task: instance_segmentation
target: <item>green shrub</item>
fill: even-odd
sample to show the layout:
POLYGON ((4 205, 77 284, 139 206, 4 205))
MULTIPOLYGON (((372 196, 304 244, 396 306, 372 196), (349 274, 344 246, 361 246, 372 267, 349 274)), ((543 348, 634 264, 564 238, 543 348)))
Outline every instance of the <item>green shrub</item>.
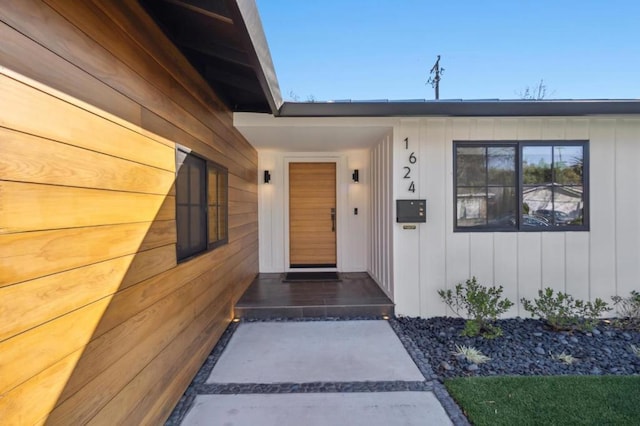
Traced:
POLYGON ((530 312, 531 316, 537 316, 545 321, 549 327, 557 331, 578 329, 584 331, 590 331, 597 323, 601 314, 612 309, 602 299, 596 298, 594 302, 585 302, 581 300, 576 300, 569 294, 558 291, 555 296, 552 288, 547 288, 543 291, 539 289, 538 293, 539 297, 532 302, 525 298, 521 299, 524 309, 530 312))
POLYGON ((499 315, 507 311, 514 304, 507 299, 502 299, 503 286, 497 287, 493 286, 488 288, 477 283, 476 276, 463 283, 457 284, 454 290, 439 290, 438 293, 442 299, 456 314, 467 319, 462 335, 471 337, 481 335, 486 338, 493 338, 502 335, 502 330, 497 326, 493 324, 499 315), (460 314, 464 311, 464 315, 460 314))
POLYGON ((612 299, 616 308, 618 316, 614 323, 617 326, 628 329, 640 330, 640 292, 633 290, 629 297, 613 296, 612 299))

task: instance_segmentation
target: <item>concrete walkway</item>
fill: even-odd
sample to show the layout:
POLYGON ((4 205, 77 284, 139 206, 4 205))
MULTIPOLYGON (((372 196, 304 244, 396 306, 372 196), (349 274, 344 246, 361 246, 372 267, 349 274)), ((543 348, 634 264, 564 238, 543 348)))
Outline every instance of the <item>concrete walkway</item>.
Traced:
POLYGON ((244 322, 232 325, 215 349, 174 411, 167 424, 188 426, 195 425, 439 425, 466 424, 464 418, 439 383, 424 378, 433 378, 430 368, 414 361, 388 322, 380 320, 351 321, 244 322), (441 402, 448 408, 448 414, 441 402))

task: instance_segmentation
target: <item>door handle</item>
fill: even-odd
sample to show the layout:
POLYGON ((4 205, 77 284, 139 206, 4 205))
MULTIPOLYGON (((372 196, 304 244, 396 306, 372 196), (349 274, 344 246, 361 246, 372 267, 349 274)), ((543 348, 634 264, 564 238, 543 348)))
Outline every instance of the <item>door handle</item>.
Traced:
POLYGON ((335 232, 336 220, 336 210, 335 208, 331 208, 331 212, 332 228, 332 232, 335 232))

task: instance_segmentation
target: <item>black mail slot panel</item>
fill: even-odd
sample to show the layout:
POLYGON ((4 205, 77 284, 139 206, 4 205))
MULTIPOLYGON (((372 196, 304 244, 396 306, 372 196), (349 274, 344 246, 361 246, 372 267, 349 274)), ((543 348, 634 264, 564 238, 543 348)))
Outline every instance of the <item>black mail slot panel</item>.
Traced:
POLYGON ((396 204, 397 222, 400 223, 413 223, 426 222, 426 200, 417 200, 396 200, 397 206, 396 204))

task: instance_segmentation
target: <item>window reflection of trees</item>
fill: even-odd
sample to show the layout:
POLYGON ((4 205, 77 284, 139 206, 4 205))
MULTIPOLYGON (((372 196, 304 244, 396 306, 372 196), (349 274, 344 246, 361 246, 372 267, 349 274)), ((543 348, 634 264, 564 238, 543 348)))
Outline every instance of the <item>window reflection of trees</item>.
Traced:
POLYGON ((456 173, 456 227, 515 229, 517 225, 518 203, 522 206, 519 227, 536 227, 584 225, 584 185, 585 143, 549 143, 513 142, 492 145, 487 143, 470 146, 462 143, 455 148, 456 173), (520 149, 520 162, 518 163, 518 149, 520 149), (518 194, 518 181, 522 192, 518 194))
POLYGON ((516 222, 509 219, 515 217, 516 195, 515 189, 516 179, 516 148, 513 144, 504 146, 466 147, 458 147, 456 151, 457 171, 457 226, 480 226, 493 225, 507 227, 513 227, 516 222))
POLYGON ((559 146, 523 146, 523 190, 522 195, 523 211, 548 221, 550 225, 561 226, 583 224, 583 211, 584 207, 583 192, 583 176, 584 158, 582 146, 559 146))

